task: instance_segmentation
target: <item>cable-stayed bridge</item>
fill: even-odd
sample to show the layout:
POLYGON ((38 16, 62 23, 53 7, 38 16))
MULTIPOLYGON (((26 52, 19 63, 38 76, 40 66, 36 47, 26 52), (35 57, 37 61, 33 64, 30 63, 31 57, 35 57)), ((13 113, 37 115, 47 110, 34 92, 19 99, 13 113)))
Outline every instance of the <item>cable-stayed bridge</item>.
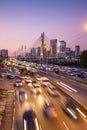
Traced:
POLYGON ((40 58, 44 60, 43 61, 45 64, 47 57, 47 50, 51 49, 50 48, 50 40, 44 33, 44 31, 39 38, 32 44, 32 48, 36 48, 40 47, 41 49, 40 58))
POLYGON ((37 47, 41 47, 42 48, 44 44, 44 47, 47 47, 49 50, 50 46, 50 39, 46 36, 44 32, 43 32, 39 38, 32 44, 32 48, 35 47, 36 48, 37 47))
POLYGON ((40 36, 36 41, 31 44, 33 45, 30 45, 31 47, 30 46, 29 51, 26 46, 27 45, 23 45, 19 48, 17 49, 19 50, 15 51, 15 55, 19 55, 24 56, 26 53, 27 52, 31 51, 31 49, 40 47, 40 54, 39 58, 43 58, 41 59, 46 60, 47 54, 47 50, 51 49, 50 48, 50 39, 46 36, 44 32, 40 35, 40 36))
MULTIPOLYGON (((41 59, 42 58, 45 62, 47 58, 52 58, 51 55, 47 57, 47 53, 50 53, 48 54, 52 53, 52 49, 50 45, 50 39, 46 36, 44 32, 42 33, 41 34, 38 38, 38 39, 34 41, 36 42, 31 42, 33 43, 29 45, 32 46, 28 49, 26 46, 22 45, 21 48, 19 48, 16 52, 15 50, 15 55, 18 55, 25 56, 25 54, 30 52, 31 54, 31 50, 35 50, 33 49, 37 48, 35 49, 40 48, 40 55, 39 53, 38 58, 41 59), (49 52, 47 51, 50 50, 49 52)), ((82 47, 86 46, 85 49, 87 49, 87 32, 82 32, 84 31, 81 32, 77 34, 75 34, 72 38, 71 37, 69 41, 65 41, 71 45, 73 44, 76 45, 80 45, 82 47)))

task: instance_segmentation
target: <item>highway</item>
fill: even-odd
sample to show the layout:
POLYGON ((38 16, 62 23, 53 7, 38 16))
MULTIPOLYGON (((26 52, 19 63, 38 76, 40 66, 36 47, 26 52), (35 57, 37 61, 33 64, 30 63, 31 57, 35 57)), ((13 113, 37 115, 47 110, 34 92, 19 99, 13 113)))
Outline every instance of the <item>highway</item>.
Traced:
POLYGON ((82 130, 82 129, 86 130, 87 128, 87 120, 80 116, 79 114, 78 119, 79 120, 75 120, 67 116, 63 111, 61 107, 61 101, 63 97, 64 99, 64 96, 60 93, 58 97, 53 97, 48 94, 46 88, 43 88, 41 85, 42 93, 38 95, 32 94, 31 95, 29 86, 27 86, 24 82, 24 86, 23 87, 26 91, 29 97, 29 100, 22 103, 21 104, 19 100, 18 93, 19 89, 16 89, 16 103, 15 107, 16 105, 15 111, 16 109, 15 117, 15 121, 16 129, 14 130, 23 130, 23 115, 24 111, 28 110, 32 108, 35 112, 37 116, 38 120, 42 130, 82 130), (44 101, 45 99, 49 99, 54 105, 57 113, 57 119, 49 119, 44 115, 43 111, 43 107, 44 101))
POLYGON ((87 96, 87 89, 86 84, 84 87, 84 85, 80 83, 75 81, 75 80, 70 79, 63 76, 58 75, 51 72, 45 72, 39 71, 38 73, 43 76, 46 76, 51 80, 55 81, 56 85, 57 83, 57 87, 58 87, 64 91, 66 93, 76 100, 77 102, 83 106, 84 106, 85 109, 87 109, 87 100, 86 102, 87 96))
MULTIPOLYGON (((50 96, 47 91, 47 89, 46 87, 42 87, 39 83, 39 81, 37 81, 40 86, 42 93, 40 94, 32 94, 30 91, 30 87, 23 81, 23 87, 21 88, 16 87, 15 90, 16 94, 15 99, 15 104, 14 127, 15 127, 14 130, 24 130, 23 127, 23 113, 27 110, 33 109, 35 112, 37 116, 37 117, 41 130, 83 130, 87 130, 87 119, 86 119, 82 116, 79 113, 78 118, 77 120, 76 120, 70 117, 63 111, 61 101, 66 98, 65 97, 63 94, 64 93, 59 92, 59 96, 57 97, 50 96), (57 115, 57 117, 58 118, 54 119, 47 118, 43 111, 43 108, 44 102, 46 99, 53 103, 54 104, 57 115), (19 91, 20 89, 24 89, 28 95, 29 98, 28 101, 25 101, 21 103, 19 99, 19 91)), ((70 79, 67 80, 65 77, 61 76, 51 73, 43 73, 39 72, 41 75, 46 76, 50 79, 56 82, 57 83, 58 81, 58 87, 59 87, 68 94, 84 105, 86 102, 85 98, 87 98, 87 88, 82 86, 82 84, 75 82, 70 79), (66 84, 65 86, 63 85, 66 84), (62 87, 63 86, 65 87, 62 87), (68 89, 65 89, 66 88, 68 89)), ((16 79, 10 79, 4 78, 0 80, 0 86, 2 86, 2 88, 13 89, 14 89, 14 83, 16 79)), ((31 78, 34 80, 35 80, 35 77, 31 78)), ((6 126, 4 123, 4 128, 6 128, 6 126)), ((6 119, 6 123, 7 125, 7 121, 6 119)), ((31 79, 30 76, 29 78, 31 79)), ((10 125, 9 128, 11 127, 10 125)))

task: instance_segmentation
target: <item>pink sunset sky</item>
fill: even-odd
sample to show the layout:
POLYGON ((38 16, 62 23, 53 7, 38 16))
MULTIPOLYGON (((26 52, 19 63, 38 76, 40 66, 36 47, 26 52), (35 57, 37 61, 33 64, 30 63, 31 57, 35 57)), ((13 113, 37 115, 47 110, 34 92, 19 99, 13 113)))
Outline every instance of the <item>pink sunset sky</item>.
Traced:
POLYGON ((87 49, 87 30, 84 30, 83 26, 86 25, 87 25, 87 1, 85 0, 66 0, 66 3, 65 0, 51 0, 53 1, 47 0, 37 0, 35 3, 35 0, 30 1, 24 0, 13 0, 15 1, 9 0, 2 0, 4 1, 0 1, 0 49, 7 49, 9 50, 9 54, 12 55, 14 51, 18 50, 22 45, 26 45, 28 51, 31 46, 40 36, 42 32, 45 32, 45 35, 50 39, 58 39, 59 41, 62 40, 66 41, 67 47, 71 47, 74 50, 75 45, 79 45, 81 46, 81 50, 87 49))

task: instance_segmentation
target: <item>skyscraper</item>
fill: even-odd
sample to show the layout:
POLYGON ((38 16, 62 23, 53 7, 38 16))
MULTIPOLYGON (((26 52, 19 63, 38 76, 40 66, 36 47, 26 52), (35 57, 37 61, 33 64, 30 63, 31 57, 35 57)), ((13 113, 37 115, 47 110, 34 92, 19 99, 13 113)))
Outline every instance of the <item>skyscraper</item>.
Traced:
POLYGON ((31 57, 34 58, 36 57, 36 48, 31 48, 31 57))
POLYGON ((58 48, 57 49, 58 53, 58 57, 65 57, 66 51, 66 42, 64 41, 59 41, 58 44, 58 48))
POLYGON ((36 50, 36 54, 37 58, 40 58, 41 54, 41 47, 37 47, 36 50))
POLYGON ((81 46, 77 45, 75 47, 75 57, 79 56, 80 54, 80 47, 81 46))
POLYGON ((51 56, 56 58, 57 56, 57 46, 58 44, 57 39, 53 39, 51 40, 50 40, 51 52, 51 56))
POLYGON ((2 49, 1 52, 1 56, 4 58, 8 57, 8 50, 6 49, 2 49))

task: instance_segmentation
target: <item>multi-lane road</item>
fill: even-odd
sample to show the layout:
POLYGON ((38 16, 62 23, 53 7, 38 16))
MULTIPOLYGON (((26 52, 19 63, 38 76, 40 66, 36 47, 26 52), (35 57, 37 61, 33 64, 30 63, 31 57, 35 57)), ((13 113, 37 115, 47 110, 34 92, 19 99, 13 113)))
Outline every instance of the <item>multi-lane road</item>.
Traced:
MULTIPOLYGON (((42 130, 77 130, 83 130, 81 129, 87 130, 87 119, 85 119, 82 115, 81 117, 80 113, 77 120, 71 118, 66 115, 62 109, 61 104, 61 100, 65 98, 65 96, 61 93, 60 92, 58 97, 55 97, 51 96, 47 93, 47 89, 45 86, 45 88, 40 85, 40 87, 42 91, 42 93, 38 95, 34 94, 31 94, 29 86, 23 81, 23 87, 22 87, 26 92, 27 93, 29 98, 28 100, 21 103, 19 99, 19 90, 22 88, 15 88, 16 93, 15 104, 15 114, 13 115, 15 120, 14 121, 14 130, 23 130, 23 115, 24 111, 28 110, 32 108, 35 112, 36 113, 39 124, 42 130), (48 119, 45 115, 43 111, 43 107, 45 99, 48 99, 54 104, 56 112, 57 112, 57 118, 55 119, 48 119)), ((87 101, 84 99, 87 99, 87 88, 82 86, 80 83, 74 82, 72 80, 68 79, 68 80, 62 76, 63 77, 50 73, 46 73, 38 72, 41 74, 48 77, 52 82, 52 80, 58 84, 58 88, 59 87, 68 94, 78 101, 78 102, 86 107, 87 107, 87 101)), ((5 87, 9 86, 13 89, 14 89, 13 85, 15 80, 3 79, 1 85, 5 87)), ((35 77, 32 78, 35 80, 35 77)))
MULTIPOLYGON (((24 82, 24 88, 28 94, 29 98, 29 100, 22 103, 20 103, 19 99, 20 98, 16 98, 16 125, 15 123, 16 127, 16 130, 23 130, 23 115, 24 111, 28 110, 29 109, 33 108, 33 110, 34 110, 36 114, 40 125, 42 129, 43 130, 75 130, 73 129, 78 130, 82 130, 82 129, 86 130, 87 128, 87 120, 81 116, 79 114, 78 119, 79 120, 75 120, 67 116, 63 111, 61 107, 61 101, 63 97, 64 99, 64 96, 60 93, 58 97, 53 97, 48 94, 46 88, 43 88, 41 85, 42 93, 38 95, 32 94, 31 93, 29 88, 24 82), (57 113, 57 119, 48 119, 45 115, 43 111, 43 108, 44 102, 46 98, 50 100, 54 105, 57 113)), ((16 92, 16 96, 18 97, 18 93, 19 89, 17 89, 16 92)))
POLYGON ((87 100, 86 102, 87 96, 87 85, 81 83, 71 79, 65 77, 60 75, 57 75, 51 72, 52 73, 48 72, 43 73, 45 72, 42 73, 40 70, 39 73, 39 74, 44 75, 45 77, 45 75, 57 84, 57 88, 58 87, 63 90, 63 91, 69 95, 73 98, 86 109, 87 109, 87 100))

